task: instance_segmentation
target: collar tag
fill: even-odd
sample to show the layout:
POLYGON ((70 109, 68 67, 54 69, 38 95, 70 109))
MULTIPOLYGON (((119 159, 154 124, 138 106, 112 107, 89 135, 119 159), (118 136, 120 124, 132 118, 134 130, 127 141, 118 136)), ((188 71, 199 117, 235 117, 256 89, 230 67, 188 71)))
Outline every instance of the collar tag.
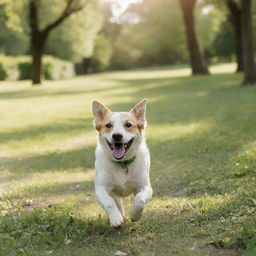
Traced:
POLYGON ((121 165, 123 169, 126 169, 126 173, 128 173, 128 165, 130 164, 135 160, 136 156, 135 156, 130 159, 123 161, 112 161, 121 165))

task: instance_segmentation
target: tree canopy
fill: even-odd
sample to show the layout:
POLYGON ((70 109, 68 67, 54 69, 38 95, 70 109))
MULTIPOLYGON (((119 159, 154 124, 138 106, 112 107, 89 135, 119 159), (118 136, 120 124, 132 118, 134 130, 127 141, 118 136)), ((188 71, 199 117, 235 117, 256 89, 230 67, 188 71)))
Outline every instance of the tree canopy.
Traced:
MULTIPOLYGON (((74 61, 78 61, 91 55, 93 51, 94 41, 103 21, 98 1, 91 1, 89 0, 85 7, 81 12, 75 14, 61 24, 50 36, 46 46, 46 53, 68 60, 74 61)), ((0 5, 2 14, 2 18, 0 21, 0 29, 1 33, 0 40, 3 42, 0 49, 3 53, 11 55, 26 54, 30 51, 29 46, 29 35, 30 31, 27 19, 28 13, 28 0, 13 1, 7 0, 1 0, 0 5)), ((43 28, 52 22, 61 12, 65 6, 66 2, 65 0, 40 0, 39 18, 40 20, 40 28, 43 28)))

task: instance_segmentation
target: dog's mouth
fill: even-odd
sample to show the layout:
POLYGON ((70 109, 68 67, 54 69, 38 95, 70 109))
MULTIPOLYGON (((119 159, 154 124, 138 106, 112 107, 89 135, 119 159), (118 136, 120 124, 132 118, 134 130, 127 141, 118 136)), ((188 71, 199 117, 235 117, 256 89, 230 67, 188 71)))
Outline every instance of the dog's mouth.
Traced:
POLYGON ((115 159, 120 160, 124 157, 125 153, 129 150, 134 140, 134 138, 131 139, 131 140, 126 143, 110 143, 106 138, 107 143, 110 148, 115 159))

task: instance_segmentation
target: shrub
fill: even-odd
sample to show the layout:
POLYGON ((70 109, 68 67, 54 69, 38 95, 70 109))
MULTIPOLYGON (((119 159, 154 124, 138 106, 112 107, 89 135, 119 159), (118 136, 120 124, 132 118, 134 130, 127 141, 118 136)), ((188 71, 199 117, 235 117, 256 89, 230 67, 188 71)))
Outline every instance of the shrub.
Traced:
POLYGON ((46 56, 43 61, 44 65, 44 71, 45 79, 53 80, 69 78, 73 77, 75 75, 73 63, 66 61, 50 56, 46 56))
POLYGON ((31 69, 32 65, 31 61, 31 57, 27 56, 17 56, 16 59, 17 63, 20 73, 19 80, 22 80, 31 79, 31 69))
MULTIPOLYGON (((0 56, 0 80, 23 80, 31 78, 31 72, 32 68, 31 57, 27 56, 19 56, 15 57, 5 56, 0 56)), ((43 67, 45 79, 53 80, 69 78, 73 77, 75 74, 74 68, 74 64, 70 62, 66 61, 50 56, 45 56, 43 59, 43 67)))
POLYGON ((17 64, 15 60, 15 57, 6 56, 2 55, 0 55, 0 80, 16 80, 18 79, 20 74, 17 64))

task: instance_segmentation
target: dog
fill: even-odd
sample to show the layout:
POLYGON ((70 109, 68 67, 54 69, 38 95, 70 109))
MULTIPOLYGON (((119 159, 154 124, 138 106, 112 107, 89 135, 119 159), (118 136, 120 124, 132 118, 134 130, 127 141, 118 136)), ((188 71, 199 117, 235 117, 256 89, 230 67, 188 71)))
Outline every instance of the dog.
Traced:
POLYGON ((96 197, 99 203, 105 210, 108 216, 111 226, 116 227, 120 226, 124 221, 124 210, 122 202, 122 198, 134 193, 133 205, 131 211, 131 220, 136 221, 141 217, 145 204, 151 199, 153 192, 151 187, 149 174, 150 166, 150 155, 146 144, 145 133, 146 122, 145 117, 147 100, 143 99, 128 112, 112 112, 102 104, 95 100, 92 103, 92 111, 95 118, 93 123, 94 127, 98 132, 98 141, 95 153, 96 157, 95 164, 95 174, 94 181, 95 185, 96 197))

